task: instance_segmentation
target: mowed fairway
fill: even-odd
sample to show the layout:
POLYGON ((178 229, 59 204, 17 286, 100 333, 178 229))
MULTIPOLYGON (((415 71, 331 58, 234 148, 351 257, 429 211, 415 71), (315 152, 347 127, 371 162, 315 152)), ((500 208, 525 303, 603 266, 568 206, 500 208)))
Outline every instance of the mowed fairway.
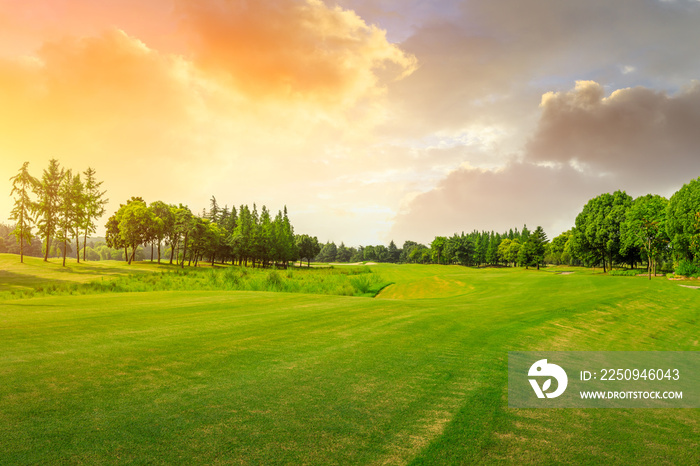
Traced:
POLYGON ((513 350, 615 350, 698 351, 700 292, 667 280, 607 276, 580 270, 570 275, 523 269, 473 269, 455 266, 371 266, 381 276, 395 283, 373 298, 256 292, 159 292, 61 296, 0 301, 0 464, 110 463, 163 464, 461 464, 487 463, 698 464, 700 418, 698 409, 511 409, 507 407, 507 352, 513 350))

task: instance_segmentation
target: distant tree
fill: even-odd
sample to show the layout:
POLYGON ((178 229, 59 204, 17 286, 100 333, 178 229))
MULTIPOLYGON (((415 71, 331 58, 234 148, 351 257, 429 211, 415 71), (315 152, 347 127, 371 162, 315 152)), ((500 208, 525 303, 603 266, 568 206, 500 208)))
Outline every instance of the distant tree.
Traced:
POLYGON ((411 256, 411 252, 420 245, 416 242, 412 241, 405 241, 402 246, 399 260, 404 263, 408 263, 412 261, 411 256))
POLYGON ((47 261, 51 247, 51 239, 56 232, 61 201, 60 193, 59 193, 61 185, 65 172, 56 159, 50 159, 48 168, 44 169, 42 177, 40 181, 37 185, 36 191, 38 199, 36 207, 39 218, 38 223, 38 229, 41 235, 45 240, 45 250, 44 261, 47 261))
POLYGON ((341 242, 337 249, 336 260, 339 262, 345 263, 350 262, 351 256, 352 258, 352 253, 350 249, 349 249, 341 242))
POLYGON ((217 202, 216 198, 212 195, 211 199, 210 200, 210 208, 208 218, 213 222, 218 222, 221 211, 217 202))
POLYGON ((154 229, 154 239, 157 245, 157 260, 159 264, 161 261, 161 248, 162 242, 172 238, 174 236, 174 232, 176 220, 176 215, 174 206, 171 206, 162 201, 154 201, 148 206, 155 218, 161 221, 157 222, 154 229))
POLYGON ((396 263, 400 261, 401 250, 399 250, 393 240, 391 240, 389 245, 387 248, 389 257, 387 262, 396 263))
POLYGON ((76 216, 77 209, 75 204, 81 201, 73 196, 73 191, 74 177, 71 170, 67 170, 64 175, 59 190, 59 206, 56 230, 56 239, 63 244, 62 251, 63 266, 66 267, 66 258, 68 247, 68 243, 71 237, 70 233, 74 225, 79 223, 79 219, 76 216))
POLYGON ((437 236, 439 237, 435 237, 430 247, 432 254, 432 261, 441 264, 443 259, 443 251, 446 245, 447 238, 442 236, 437 236))
POLYGON ((322 247, 316 259, 320 262, 333 262, 336 260, 337 252, 337 247, 334 242, 328 242, 322 247))
POLYGON ((626 250, 634 248, 640 249, 647 257, 648 272, 650 281, 652 274, 656 273, 653 265, 658 254, 669 242, 666 227, 666 217, 669 201, 661 196, 648 194, 634 200, 621 227, 622 241, 622 249, 626 250))
POLYGON ((417 245, 410 247, 410 252, 408 257, 408 261, 412 263, 423 263, 423 251, 430 251, 427 246, 415 244, 417 245))
POLYGON ((489 236, 488 246, 486 254, 486 262, 492 265, 498 263, 498 246, 501 240, 500 235, 496 234, 492 231, 489 236))
POLYGON ((546 262, 552 263, 557 265, 565 263, 569 263, 565 254, 566 246, 572 234, 570 229, 567 231, 562 233, 556 237, 549 244, 546 253, 546 262))
POLYGON ((520 251, 522 244, 521 246, 520 240, 516 238, 511 241, 508 248, 507 255, 507 262, 513 263, 514 268, 517 264, 520 251))
MULTIPOLYGON (((125 246, 124 242, 120 234, 119 229, 119 222, 116 212, 110 217, 105 225, 105 240, 107 247, 113 250, 117 250, 121 251, 125 246)), ((112 255, 110 251, 110 259, 112 255)))
POLYGON ((359 248, 351 248, 351 251, 355 250, 354 251, 351 256, 350 261, 351 262, 357 263, 365 261, 364 260, 364 247, 362 246, 357 247, 359 248))
POLYGON ((80 246, 79 242, 82 229, 85 223, 85 218, 87 210, 87 197, 85 191, 85 186, 81 180, 80 174, 77 174, 72 177, 69 193, 71 198, 72 210, 71 215, 72 223, 69 227, 70 232, 75 241, 76 251, 76 261, 80 263, 80 246))
POLYGON ((267 266, 271 260, 275 257, 277 252, 276 249, 274 229, 273 223, 269 211, 264 204, 261 209, 258 226, 256 229, 254 255, 257 259, 259 259, 263 267, 267 266))
POLYGON ((371 245, 368 245, 363 248, 363 261, 376 261, 378 260, 376 252, 375 247, 371 245))
POLYGON ((123 241, 125 246, 130 246, 132 251, 128 258, 128 264, 130 265, 136 256, 137 247, 141 244, 148 241, 153 229, 153 225, 160 221, 154 215, 143 200, 137 199, 133 199, 126 204, 122 206, 117 213, 119 233, 123 241))
POLYGON ((181 242, 183 250, 182 255, 182 260, 180 264, 181 268, 183 268, 187 257, 187 248, 189 240, 189 237, 193 229, 195 222, 195 217, 187 206, 180 204, 176 211, 176 222, 175 226, 176 232, 176 236, 181 239, 178 241, 181 242))
POLYGON ((298 252, 294 234, 294 230, 288 216, 288 212, 285 205, 283 211, 279 212, 275 218, 274 224, 276 252, 275 261, 281 261, 286 269, 289 262, 294 261, 298 256, 298 252))
POLYGON ((375 251, 376 261, 385 263, 390 262, 391 258, 389 253, 388 248, 383 245, 378 245, 374 247, 375 251))
POLYGON ((202 247, 202 252, 210 258, 212 268, 214 266, 216 257, 221 243, 223 242, 224 232, 216 222, 209 222, 206 226, 202 247))
POLYGON ((700 212, 696 212, 693 233, 691 236, 690 245, 690 249, 696 258, 700 257, 700 212))
POLYGON ((510 262, 508 254, 509 248, 512 241, 508 238, 504 238, 498 246, 497 253, 499 260, 507 265, 510 262))
POLYGON ((691 261, 697 258, 697 250, 695 254, 691 247, 692 238, 697 234, 696 225, 696 216, 700 209, 700 177, 682 186, 670 199, 668 205, 666 215, 666 226, 667 234, 673 245, 673 252, 675 261, 686 260, 691 261))
POLYGON ((534 265, 534 252, 532 246, 532 244, 529 240, 529 235, 528 240, 524 242, 521 246, 518 251, 517 260, 520 266, 524 266, 526 269, 530 267, 528 266, 534 265))
POLYGON ((538 271, 541 265, 544 261, 544 257, 548 240, 546 235, 542 227, 538 226, 535 231, 530 234, 528 240, 528 249, 531 256, 531 263, 535 264, 538 271))
POLYGON ((93 168, 89 167, 83 172, 84 178, 85 208, 83 220, 83 228, 84 232, 83 243, 83 260, 86 260, 85 251, 87 240, 87 236, 96 231, 96 221, 103 216, 105 212, 105 206, 109 199, 103 198, 107 191, 101 191, 100 188, 103 182, 95 179, 96 172, 93 168))
POLYGON ((296 244, 298 249, 299 259, 307 259, 307 264, 310 268, 310 260, 317 256, 321 250, 321 247, 316 237, 312 237, 306 234, 296 235, 296 244))
POLYGON ((30 192, 37 188, 39 181, 28 173, 28 166, 29 162, 25 162, 17 175, 10 178, 12 185, 10 196, 15 196, 14 202, 14 206, 11 212, 10 219, 15 221, 15 227, 12 233, 19 244, 20 262, 23 263, 24 251, 24 247, 25 243, 30 245, 33 237, 32 230, 32 225, 34 221, 32 214, 36 207, 35 203, 31 199, 30 192))
POLYGON ((588 253, 594 262, 601 261, 606 272, 606 263, 612 266, 615 257, 619 255, 620 249, 621 225, 624 221, 627 209, 631 206, 632 198, 623 191, 617 191, 612 194, 604 193, 588 201, 583 210, 576 218, 574 233, 577 242, 584 253, 588 253))
POLYGON ((452 238, 449 239, 445 248, 446 249, 445 256, 454 258, 459 264, 466 266, 475 263, 476 247, 473 239, 463 234, 459 236, 455 234, 452 238))

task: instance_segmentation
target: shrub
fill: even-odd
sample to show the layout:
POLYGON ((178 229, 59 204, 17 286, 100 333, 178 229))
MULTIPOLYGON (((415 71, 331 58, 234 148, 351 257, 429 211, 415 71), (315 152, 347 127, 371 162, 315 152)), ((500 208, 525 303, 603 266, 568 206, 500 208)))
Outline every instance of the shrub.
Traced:
POLYGON ((642 269, 626 269, 622 270, 611 270, 608 275, 615 276, 636 276, 638 275, 647 273, 649 271, 642 269))
POLYGON ((268 285, 273 289, 278 289, 281 287, 282 283, 282 279, 278 272, 273 270, 268 273, 267 278, 266 280, 268 285))
POLYGON ((696 277, 700 274, 700 270, 697 265, 690 261, 682 260, 676 268, 675 273, 676 275, 680 275, 688 277, 696 277))

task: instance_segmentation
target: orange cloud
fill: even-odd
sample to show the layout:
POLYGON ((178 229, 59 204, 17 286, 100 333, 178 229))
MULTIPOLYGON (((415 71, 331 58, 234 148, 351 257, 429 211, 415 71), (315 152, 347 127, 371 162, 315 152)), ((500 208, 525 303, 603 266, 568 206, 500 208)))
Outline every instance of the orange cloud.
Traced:
POLYGON ((196 61, 206 70, 224 75, 238 88, 254 96, 318 101, 327 104, 353 105, 362 97, 376 94, 382 87, 379 71, 391 68, 391 78, 406 76, 416 67, 415 59, 387 41, 384 31, 367 24, 352 11, 329 7, 319 0, 294 1, 259 0, 254 2, 180 1, 183 26, 192 34, 196 61))
MULTIPOLYGON (((191 155, 197 153, 195 136, 186 130, 196 127, 200 102, 196 89, 196 80, 187 63, 175 56, 159 54, 116 28, 98 37, 70 38, 47 43, 33 56, 0 60, 0 151, 3 155, 0 165, 0 173, 13 174, 23 161, 30 161, 33 173, 38 176, 49 158, 57 158, 67 167, 82 171, 90 164, 98 170, 98 174, 114 180, 132 180, 137 169, 144 168, 154 176, 172 171, 168 168, 178 162, 183 169, 198 162, 191 155)), ((125 185, 118 188, 118 194, 110 193, 115 202, 127 197, 135 188, 125 185)), ((168 183, 143 184, 139 191, 154 191, 168 183)))
MULTIPOLYGON (((347 52, 358 68, 329 87, 307 87, 293 95, 273 88, 251 90, 230 79, 220 79, 222 71, 196 64, 190 56, 161 52, 120 29, 113 29, 96 36, 70 37, 46 41, 33 54, 0 59, 0 188, 9 193, 7 179, 27 160, 32 173, 38 177, 50 158, 57 158, 66 167, 81 171, 90 165, 96 168, 111 201, 108 211, 134 194, 151 201, 184 202, 199 210, 212 194, 228 205, 258 202, 278 209, 285 203, 294 211, 314 201, 317 180, 337 180, 340 174, 359 174, 373 171, 372 159, 351 145, 369 140, 376 121, 381 120, 384 100, 377 51, 372 59, 361 56, 362 46, 347 52), (310 189, 298 190, 301 180, 310 189), (341 145, 346 149, 337 154, 334 148, 341 145), (264 89, 268 98, 259 98, 264 89), (340 99, 333 100, 336 89, 340 99)), ((377 196, 362 192, 353 198, 353 206, 376 205, 377 196)), ((10 212, 10 201, 0 199, 0 212, 10 212)), ((304 230, 322 235, 325 230, 317 225, 304 230)), ((320 30, 332 28, 320 21, 320 30)), ((302 215, 298 227, 305 229, 302 215)), ((368 48, 371 41, 359 42, 368 48)), ((388 216, 379 212, 380 221, 388 216)))

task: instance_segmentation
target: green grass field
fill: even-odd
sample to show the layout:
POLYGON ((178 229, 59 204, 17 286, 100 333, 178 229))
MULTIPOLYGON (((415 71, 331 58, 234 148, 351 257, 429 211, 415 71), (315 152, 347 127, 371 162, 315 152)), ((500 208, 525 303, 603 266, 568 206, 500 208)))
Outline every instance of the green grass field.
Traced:
MULTIPOLYGON (((476 463, 599 464, 699 464, 700 419, 698 409, 513 409, 507 407, 507 352, 515 350, 617 350, 698 351, 700 292, 664 278, 612 277, 578 268, 566 276, 555 272, 565 270, 475 269, 453 266, 376 265, 371 269, 393 284, 383 289, 376 298, 276 292, 222 291, 163 291, 37 297, 0 300, 0 464, 472 464, 476 463)), ((0 255, 0 291, 49 283, 92 280, 162 269, 145 263, 130 268, 120 263, 71 264, 71 271, 60 271, 60 263, 11 265, 16 256, 0 255)))

